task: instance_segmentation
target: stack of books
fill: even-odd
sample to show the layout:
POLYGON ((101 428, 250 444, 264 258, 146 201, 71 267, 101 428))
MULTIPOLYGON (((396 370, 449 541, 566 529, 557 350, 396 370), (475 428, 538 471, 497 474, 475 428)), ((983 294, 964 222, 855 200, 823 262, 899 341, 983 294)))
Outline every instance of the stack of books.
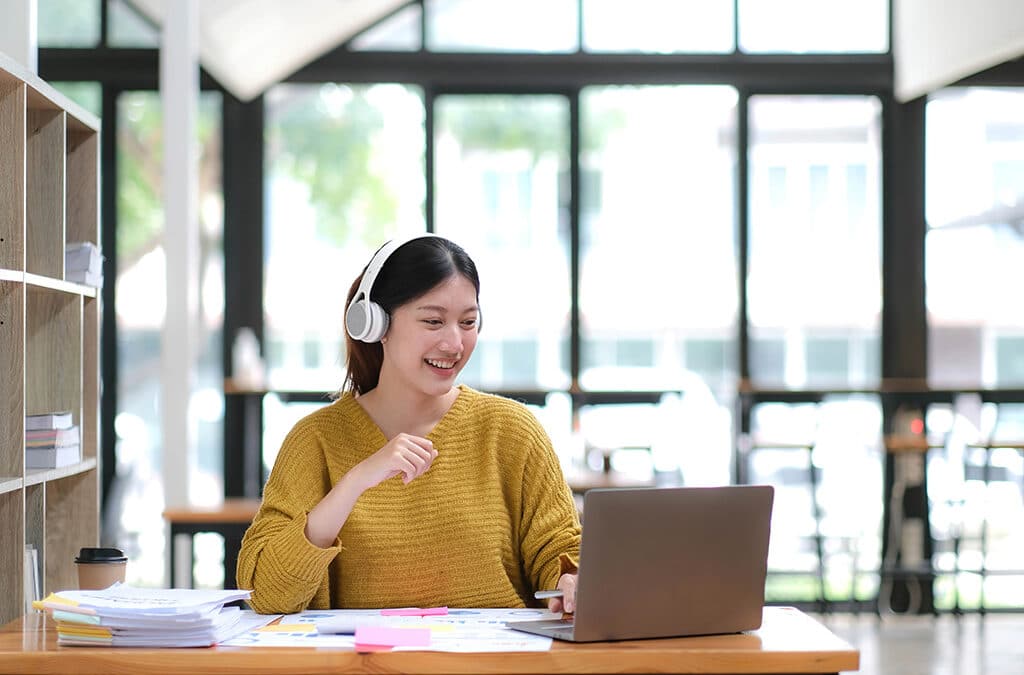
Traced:
POLYGON ((66 280, 75 282, 94 287, 101 288, 103 284, 103 274, 102 270, 103 258, 98 247, 90 242, 81 242, 77 243, 69 243, 65 250, 65 276, 66 280))
POLYGON ((115 584, 106 589, 79 591, 71 590, 52 593, 33 606, 51 613, 56 623, 59 646, 189 647, 211 646, 269 623, 277 616, 257 615, 226 603, 248 599, 251 591, 238 590, 158 589, 134 587, 124 584, 115 584))
POLYGON ((25 424, 26 468, 33 469, 60 468, 81 461, 80 431, 78 426, 73 424, 72 414, 68 412, 55 412, 26 416, 25 424))

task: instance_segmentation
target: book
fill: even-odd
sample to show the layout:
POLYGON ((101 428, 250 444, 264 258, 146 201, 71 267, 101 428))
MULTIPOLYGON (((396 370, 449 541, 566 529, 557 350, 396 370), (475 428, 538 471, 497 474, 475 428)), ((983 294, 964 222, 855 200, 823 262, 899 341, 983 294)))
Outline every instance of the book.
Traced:
POLYGON ((67 429, 71 427, 73 422, 73 414, 69 411, 60 411, 31 415, 27 415, 25 419, 25 427, 26 431, 38 430, 61 429, 67 429))
POLYGON ((26 431, 25 436, 25 442, 26 448, 47 448, 62 447, 80 444, 80 437, 79 428, 77 425, 66 429, 53 429, 26 431))
POLYGON ((79 444, 48 448, 26 448, 26 469, 51 469, 70 465, 81 461, 81 449, 79 444))
POLYGON ((41 599, 40 583, 38 565, 38 555, 34 545, 26 543, 24 557, 24 570, 23 568, 25 614, 31 614, 34 610, 32 603, 41 599))

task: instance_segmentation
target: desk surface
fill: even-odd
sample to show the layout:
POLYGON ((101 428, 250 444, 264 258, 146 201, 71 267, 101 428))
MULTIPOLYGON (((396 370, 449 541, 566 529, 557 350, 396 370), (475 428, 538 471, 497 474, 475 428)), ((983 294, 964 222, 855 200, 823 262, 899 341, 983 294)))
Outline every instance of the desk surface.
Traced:
POLYGON ((167 508, 163 513, 164 518, 172 524, 179 523, 197 524, 204 523, 251 523, 260 507, 261 500, 252 498, 226 498, 221 505, 206 507, 196 506, 174 507, 167 508))
POLYGON ((607 673, 630 672, 663 673, 835 673, 859 668, 859 652, 810 617, 792 608, 766 607, 760 630, 745 634, 583 644, 555 642, 549 652, 460 654, 435 652, 395 652, 363 653, 330 649, 262 647, 223 647, 180 649, 57 647, 55 625, 47 615, 33 614, 0 627, 0 673, 62 674, 67 673, 206 673, 222 675, 229 673, 452 673, 607 673))

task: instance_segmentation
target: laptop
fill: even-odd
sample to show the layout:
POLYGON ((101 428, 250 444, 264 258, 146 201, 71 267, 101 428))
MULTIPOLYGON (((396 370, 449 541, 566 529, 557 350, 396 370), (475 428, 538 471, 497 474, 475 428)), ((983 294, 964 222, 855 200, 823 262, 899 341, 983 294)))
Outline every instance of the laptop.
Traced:
POLYGON ((559 619, 507 622, 509 628, 562 640, 581 642, 736 633, 761 627, 774 488, 767 485, 714 487, 591 489, 584 495, 584 520, 574 616, 559 619))

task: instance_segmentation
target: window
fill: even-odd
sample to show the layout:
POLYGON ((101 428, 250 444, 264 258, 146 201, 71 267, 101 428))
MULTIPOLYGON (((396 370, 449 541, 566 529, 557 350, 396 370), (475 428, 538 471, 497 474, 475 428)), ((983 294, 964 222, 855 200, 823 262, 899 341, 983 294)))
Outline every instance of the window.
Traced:
POLYGON ((884 52, 888 50, 889 14, 889 0, 772 0, 738 0, 739 22, 739 49, 748 52, 827 53, 884 52))
POLYGON ((577 49, 577 0, 518 0, 511 2, 504 0, 426 0, 426 12, 427 49, 434 51, 461 52, 569 52, 577 49))
POLYGON ((926 110, 926 293, 929 327, 929 381, 938 386, 1020 387, 1024 382, 1024 374, 1019 365, 1024 356, 1024 314, 1020 309, 1018 269, 1024 253, 1024 144, 1024 89, 950 88, 930 97, 926 110))
MULTIPOLYGON (((132 560, 129 581, 144 585, 161 585, 164 579, 165 528, 163 519, 162 436, 160 369, 162 329, 165 318, 165 293, 162 192, 162 110, 158 93, 126 92, 118 98, 118 210, 116 299, 118 350, 118 404, 115 425, 119 485, 116 490, 121 515, 118 522, 105 524, 115 532, 118 544, 132 560)), ((202 505, 223 492, 223 383, 221 354, 224 296, 222 231, 223 221, 220 132, 220 93, 201 94, 197 126, 200 138, 199 201, 200 235, 200 326, 197 383, 188 407, 197 424, 197 456, 189 468, 190 501, 202 505)), ((215 566, 196 570, 201 584, 219 585, 221 571, 215 566)))
POLYGON ((656 53, 703 52, 730 52, 733 48, 734 0, 674 0, 668 3, 661 0, 633 0, 627 3, 616 0, 583 0, 583 22, 584 50, 595 52, 633 52, 656 53))
POLYGON ((100 43, 101 29, 100 3, 104 0, 37 0, 37 39, 40 47, 70 48, 97 47, 100 43))
POLYGON ((879 345, 881 300, 881 189, 880 104, 871 97, 755 96, 750 99, 750 246, 748 283, 752 378, 760 385, 795 387, 835 387, 877 383, 880 372, 879 345))
POLYGON ((560 187, 568 166, 569 136, 568 99, 552 95, 448 95, 438 96, 435 105, 435 231, 460 243, 475 260, 480 274, 483 326, 475 353, 461 379, 468 384, 487 389, 518 388, 562 388, 568 384, 568 364, 560 348, 568 333, 569 281, 566 206, 560 187), (512 345, 526 352, 521 357, 509 358, 512 345))
POLYGON ((424 110, 421 96, 415 88, 390 84, 354 85, 328 83, 320 85, 277 85, 266 96, 266 143, 267 199, 264 283, 265 337, 268 345, 267 372, 270 385, 275 388, 332 391, 342 387, 344 376, 344 345, 343 320, 347 291, 381 242, 396 235, 424 231, 424 110))
MULTIPOLYGON (((580 307, 582 345, 580 383, 584 388, 678 390, 691 374, 681 359, 683 343, 689 338, 713 339, 734 346, 737 318, 734 201, 736 91, 729 87, 675 86, 621 87, 587 87, 581 95, 581 170, 588 179, 582 182, 580 307), (642 357, 635 349, 602 349, 607 345, 644 345, 642 357)), ((731 359, 718 370, 701 372, 716 386, 736 376, 731 359)))

